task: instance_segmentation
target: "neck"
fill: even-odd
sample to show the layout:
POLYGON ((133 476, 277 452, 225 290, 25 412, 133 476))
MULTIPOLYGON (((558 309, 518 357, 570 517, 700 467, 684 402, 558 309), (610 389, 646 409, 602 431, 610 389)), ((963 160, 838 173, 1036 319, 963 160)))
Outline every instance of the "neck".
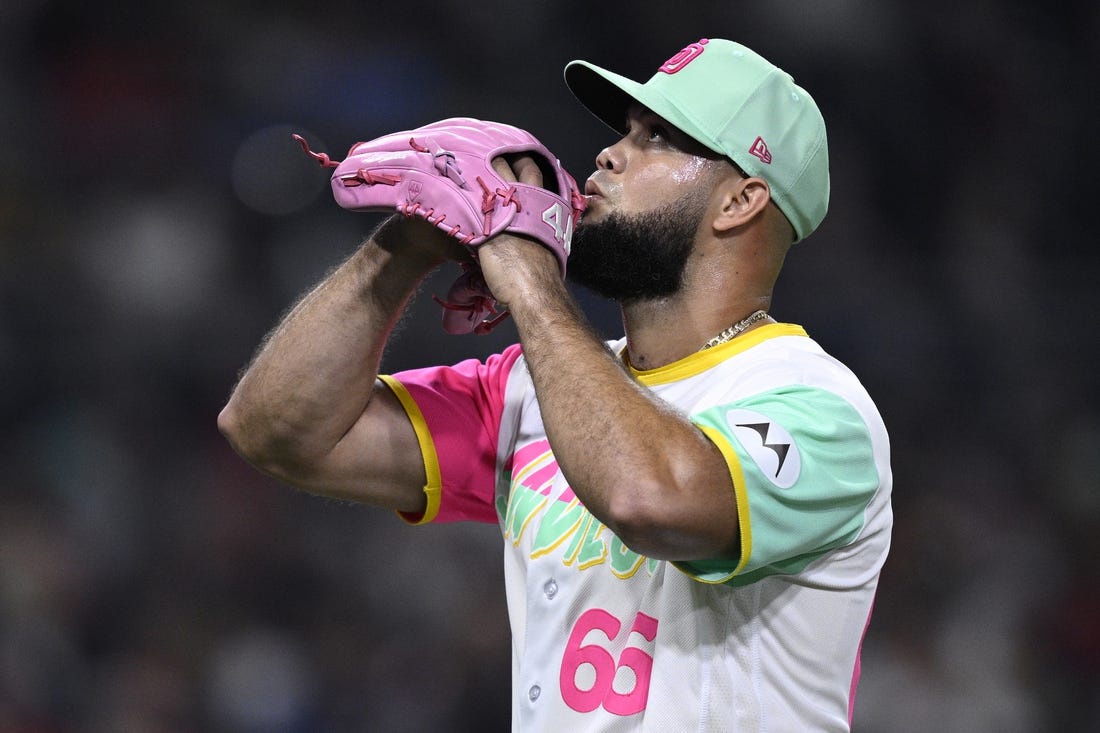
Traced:
MULTIPOLYGON (((770 304, 770 298, 746 299, 735 303, 722 302, 716 294, 703 307, 696 304, 689 306, 676 297, 635 303, 622 307, 623 320, 627 341, 627 353, 631 365, 640 370, 659 368, 702 350, 703 346, 758 310, 766 310, 770 304)), ((757 318, 738 331, 732 338, 772 321, 768 318, 757 318)))
MULTIPOLYGON (((630 363, 636 368, 646 370, 661 367, 700 351, 704 344, 758 310, 770 310, 772 290, 782 261, 775 248, 758 237, 726 238, 704 237, 698 241, 685 269, 681 289, 670 297, 636 302, 622 307, 630 363)), ((768 319, 749 324, 742 333, 766 323, 768 319)))

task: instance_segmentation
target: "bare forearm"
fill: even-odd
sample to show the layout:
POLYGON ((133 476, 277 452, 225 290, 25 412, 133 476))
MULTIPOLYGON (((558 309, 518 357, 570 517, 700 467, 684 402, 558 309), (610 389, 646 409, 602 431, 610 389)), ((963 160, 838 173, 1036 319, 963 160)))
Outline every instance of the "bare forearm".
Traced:
POLYGON ((722 554, 732 543, 729 517, 721 518, 722 505, 711 498, 727 492, 732 501, 725 466, 715 447, 684 417, 631 378, 620 361, 591 331, 562 284, 558 289, 547 283, 535 298, 511 305, 536 389, 547 434, 564 475, 587 508, 634 549, 654 557, 685 559, 722 554))
POLYGON ((417 284, 438 260, 406 251, 395 257, 394 233, 383 228, 301 301, 269 335, 240 380, 218 422, 239 452, 259 458, 276 454, 288 460, 308 461, 330 450, 362 415, 371 394, 386 340, 417 284))

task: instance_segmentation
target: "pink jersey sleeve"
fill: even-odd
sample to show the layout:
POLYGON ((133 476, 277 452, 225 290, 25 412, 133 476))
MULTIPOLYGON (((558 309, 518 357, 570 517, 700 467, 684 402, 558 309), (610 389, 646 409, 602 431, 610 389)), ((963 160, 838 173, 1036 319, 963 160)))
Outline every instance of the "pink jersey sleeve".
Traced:
POLYGON ((380 378, 400 400, 416 431, 427 475, 427 508, 422 516, 399 513, 407 522, 418 524, 433 522, 476 521, 495 523, 497 518, 494 502, 498 435, 508 377, 521 352, 519 345, 514 345, 482 362, 472 359, 451 366, 433 367, 400 372, 380 378))

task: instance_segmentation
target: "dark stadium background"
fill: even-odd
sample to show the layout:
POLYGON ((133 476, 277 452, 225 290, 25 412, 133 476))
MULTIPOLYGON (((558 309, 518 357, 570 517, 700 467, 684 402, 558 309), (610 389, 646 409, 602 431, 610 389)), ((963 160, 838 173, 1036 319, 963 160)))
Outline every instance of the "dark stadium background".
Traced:
MULTIPOLYGON (((293 300, 354 247, 379 218, 340 211, 326 194, 325 176, 289 139, 294 130, 337 157, 358 140, 460 114, 502 120, 533 130, 582 181, 611 135, 573 100, 561 80, 561 66, 579 56, 643 79, 682 46, 703 36, 736 38, 778 62, 815 95, 829 124, 833 181, 832 211, 820 231, 792 252, 775 300, 774 315, 800 324, 860 374, 883 411, 893 441, 896 529, 865 650, 855 729, 864 733, 1077 731, 1100 728, 1100 439, 1097 206, 1100 5, 1092 2, 638 2, 180 2, 29 1, 0 4, 0 729, 14 733, 117 732, 487 731, 508 728, 509 637, 501 583, 499 536, 494 527, 407 528, 389 514, 301 495, 261 477, 235 456, 216 431, 215 416, 255 346, 293 300)), ((443 336, 430 295, 446 285, 430 281, 385 359, 389 370, 488 355, 514 338, 510 325, 485 338, 443 336)), ((617 329, 616 311, 581 294, 596 324, 610 336, 617 329)))

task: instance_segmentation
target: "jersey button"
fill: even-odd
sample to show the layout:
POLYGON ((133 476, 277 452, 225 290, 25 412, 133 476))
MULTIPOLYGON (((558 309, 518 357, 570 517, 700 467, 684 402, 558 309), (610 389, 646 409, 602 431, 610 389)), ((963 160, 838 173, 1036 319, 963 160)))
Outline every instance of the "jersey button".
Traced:
POLYGON ((558 586, 555 580, 552 578, 544 584, 543 590, 548 599, 553 599, 556 595, 558 591, 558 586))
POLYGON ((541 688, 537 685, 533 685, 529 690, 529 699, 533 702, 539 698, 541 694, 541 688))

